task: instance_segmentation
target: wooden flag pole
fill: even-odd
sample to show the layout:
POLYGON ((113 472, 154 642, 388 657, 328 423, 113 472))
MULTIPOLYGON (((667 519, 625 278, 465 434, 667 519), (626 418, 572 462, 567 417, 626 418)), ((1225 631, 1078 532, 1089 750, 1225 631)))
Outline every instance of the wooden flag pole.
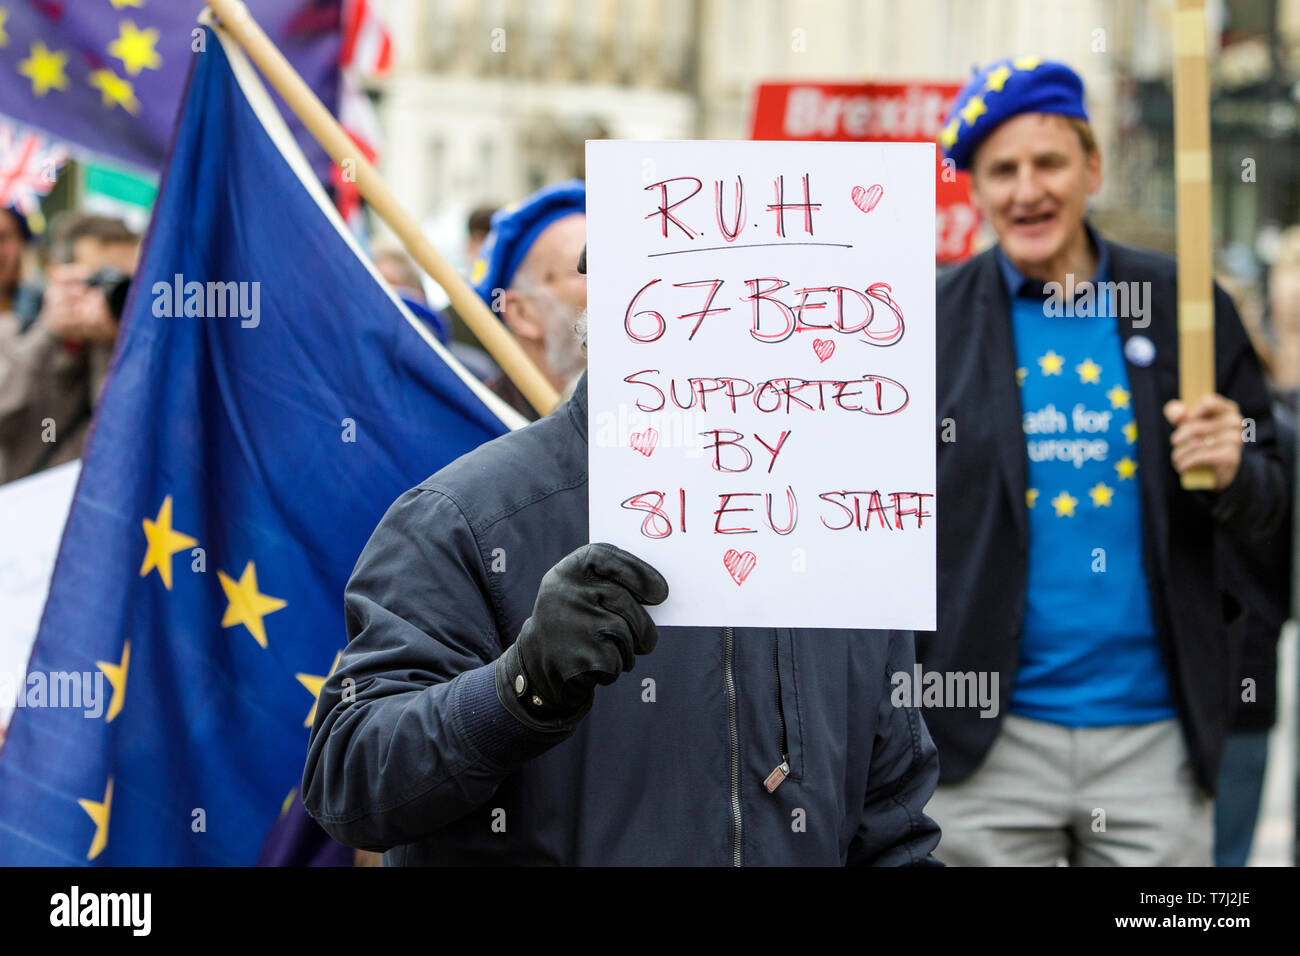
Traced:
POLYGON ((206 0, 207 5, 219 19, 222 28, 239 43, 248 56, 338 166, 355 170, 357 190, 389 226, 418 265, 446 291, 453 306, 492 357, 539 414, 547 415, 559 401, 558 393, 509 332, 451 265, 439 254, 340 125, 251 16, 242 0, 206 0))
MULTIPOLYGON (((1177 230, 1178 321, 1180 397, 1189 409, 1215 389, 1213 282, 1210 184, 1211 168, 1207 47, 1207 24, 1203 0, 1178 0, 1174 18, 1174 128, 1177 230)), ((1211 467, 1197 467, 1181 473, 1181 486, 1190 490, 1213 490, 1214 478, 1211 467)))

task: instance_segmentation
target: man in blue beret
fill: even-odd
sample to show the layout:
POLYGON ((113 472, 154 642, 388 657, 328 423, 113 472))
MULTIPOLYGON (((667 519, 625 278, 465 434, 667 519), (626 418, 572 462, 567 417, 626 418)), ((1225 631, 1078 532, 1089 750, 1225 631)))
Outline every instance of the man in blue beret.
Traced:
MULTIPOLYGON (((480 296, 506 324, 524 350, 560 393, 564 394, 587 365, 579 328, 585 319, 586 281, 574 268, 585 242, 585 184, 578 179, 546 186, 520 202, 509 205, 492 216, 492 228, 474 264, 471 279, 480 296)), ((506 375, 500 373, 487 384, 506 401, 532 421, 538 415, 506 375)))
POLYGON ((1102 159, 1087 120, 1082 81, 1068 66, 1032 57, 999 61, 978 72, 959 95, 939 137, 948 159, 971 174, 972 198, 997 236, 997 245, 938 280, 938 500, 947 504, 938 530, 938 631, 917 637, 923 674, 937 673, 946 687, 969 675, 997 678, 998 707, 978 709, 947 698, 925 715, 940 752, 941 783, 927 810, 944 829, 937 857, 957 865, 1207 865, 1211 862, 1213 793, 1234 696, 1231 635, 1242 619, 1238 602, 1221 592, 1213 545, 1219 531, 1244 540, 1266 536, 1283 520, 1287 489, 1261 370, 1229 298, 1216 287, 1214 301, 1216 391, 1189 408, 1179 401, 1175 260, 1105 240, 1087 221, 1088 200, 1102 185, 1102 159), (1179 473, 1202 466, 1213 470, 1214 491, 1185 491, 1179 473))

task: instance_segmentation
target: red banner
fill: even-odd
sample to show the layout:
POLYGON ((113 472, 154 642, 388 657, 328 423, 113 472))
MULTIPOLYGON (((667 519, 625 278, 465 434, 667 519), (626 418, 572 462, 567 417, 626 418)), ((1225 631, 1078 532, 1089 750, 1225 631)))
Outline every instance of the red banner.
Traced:
MULTIPOLYGON (((869 141, 880 142, 936 142, 943 120, 962 84, 956 83, 926 82, 896 83, 763 83, 757 88, 752 128, 753 140, 869 141)), ((968 174, 954 171, 945 176, 941 152, 936 152, 936 259, 943 265, 969 258, 980 218, 970 199, 968 174)))

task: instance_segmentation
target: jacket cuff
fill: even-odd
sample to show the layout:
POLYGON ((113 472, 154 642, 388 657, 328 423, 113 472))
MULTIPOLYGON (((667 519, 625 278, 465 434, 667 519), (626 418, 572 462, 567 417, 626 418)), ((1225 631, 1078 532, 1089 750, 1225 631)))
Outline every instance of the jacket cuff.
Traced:
POLYGON ((509 710, 502 701, 498 688, 498 662, 494 661, 461 674, 456 680, 454 711, 459 728, 474 749, 491 762, 504 767, 512 767, 543 752, 566 738, 572 732, 573 724, 533 721, 529 725, 509 710))
POLYGON ((1220 524, 1231 527, 1234 520, 1253 497, 1253 492, 1258 486, 1258 470, 1263 464, 1254 455, 1246 454, 1244 450, 1236 473, 1230 483, 1219 492, 1199 492, 1208 503, 1211 516, 1220 524))

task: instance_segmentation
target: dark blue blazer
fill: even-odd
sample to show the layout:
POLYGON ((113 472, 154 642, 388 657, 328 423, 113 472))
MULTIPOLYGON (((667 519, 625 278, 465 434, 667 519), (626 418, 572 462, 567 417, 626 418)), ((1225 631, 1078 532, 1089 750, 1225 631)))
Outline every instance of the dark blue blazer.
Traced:
MULTIPOLYGON (((929 709, 924 714, 940 751, 943 784, 961 781, 976 771, 997 735, 1017 669, 1027 570, 1027 461, 1008 296, 993 248, 940 277, 937 289, 938 630, 917 636, 917 654, 927 671, 998 671, 1001 699, 998 718, 981 718, 975 709, 929 709)), ((1241 466, 1234 482, 1220 493, 1184 491, 1170 460, 1170 428, 1161 407, 1179 394, 1175 261, 1167 256, 1107 243, 1113 281, 1150 283, 1146 317, 1116 320, 1124 343, 1144 334, 1156 347, 1150 366, 1127 364, 1138 437, 1143 553, 1160 642, 1196 778, 1212 794, 1236 692, 1234 667, 1243 609, 1216 584, 1215 528, 1245 541, 1267 537, 1284 521, 1288 491, 1270 401, 1259 364, 1229 297, 1215 286, 1215 360, 1217 391, 1237 402, 1244 417, 1255 419, 1255 441, 1245 445, 1241 466)))

